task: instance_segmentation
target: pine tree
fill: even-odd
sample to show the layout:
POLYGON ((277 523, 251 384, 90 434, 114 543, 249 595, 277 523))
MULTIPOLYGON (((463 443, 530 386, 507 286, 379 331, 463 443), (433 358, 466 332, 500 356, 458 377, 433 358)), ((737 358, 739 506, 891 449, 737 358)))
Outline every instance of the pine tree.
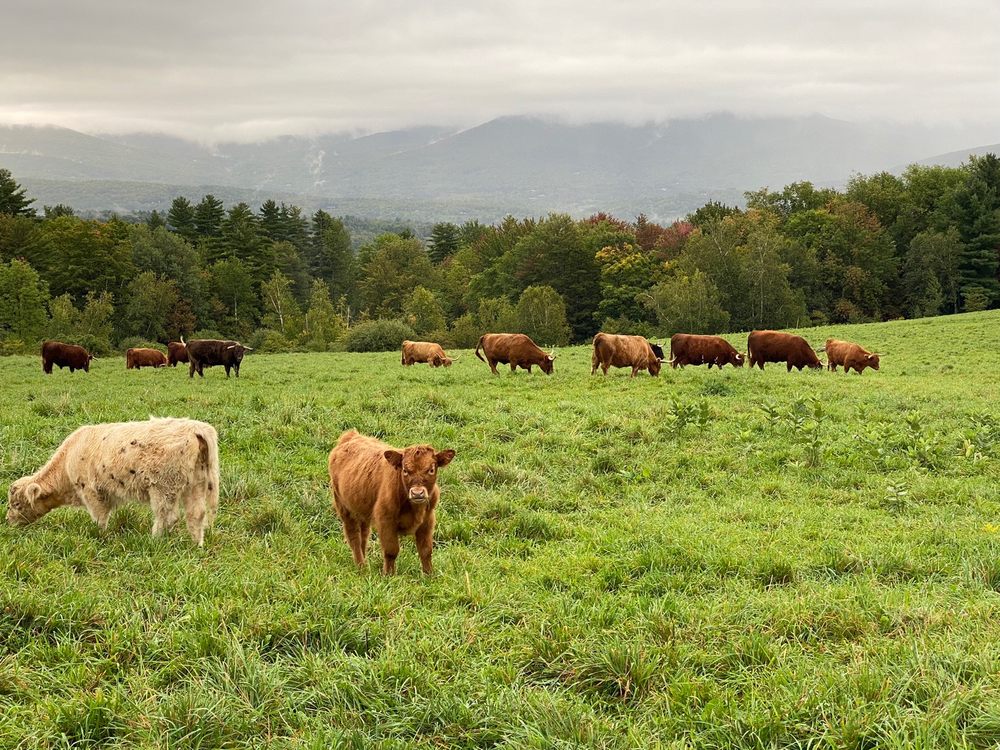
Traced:
POLYGON ((972 157, 968 166, 968 174, 965 184, 960 187, 955 197, 957 209, 957 222, 964 247, 960 264, 960 283, 963 291, 974 288, 981 290, 974 296, 976 308, 981 305, 981 298, 986 297, 988 307, 1000 302, 1000 282, 996 276, 1000 267, 1000 159, 992 153, 981 157, 972 157))
POLYGON ((459 247, 459 229, 455 224, 448 222, 443 222, 434 225, 428 244, 428 255, 435 264, 439 264, 445 259, 455 254, 459 247))
POLYGON ((14 179, 11 172, 6 169, 0 169, 0 214, 6 214, 14 216, 22 216, 35 217, 35 210, 29 207, 35 200, 26 198, 26 189, 22 188, 14 179))
POLYGON ((195 210, 191 203, 186 197, 178 196, 173 200, 167 215, 167 224, 171 230, 190 242, 193 242, 196 236, 195 210))

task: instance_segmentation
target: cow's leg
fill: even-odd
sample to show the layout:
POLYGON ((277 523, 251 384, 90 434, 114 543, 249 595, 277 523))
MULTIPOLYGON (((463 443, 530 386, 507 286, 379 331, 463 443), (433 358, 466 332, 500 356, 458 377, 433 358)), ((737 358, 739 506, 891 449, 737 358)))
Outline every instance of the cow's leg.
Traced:
POLYGON ((786 362, 786 366, 787 372, 791 372, 793 366, 791 362, 786 362))
POLYGON ((420 560, 423 573, 429 575, 432 573, 432 566, 431 561, 433 541, 433 531, 434 525, 432 516, 428 518, 422 525, 415 530, 415 540, 420 560))
POLYGON ((532 365, 530 364, 528 364, 527 369, 528 373, 530 374, 532 371, 532 365))
POLYGON ((241 362, 236 362, 235 367, 235 374, 238 379, 240 376, 240 368, 241 362))
POLYGON ((638 371, 638 367, 634 366, 633 365, 630 376, 631 378, 635 378, 638 371))
POLYGON ((496 366, 497 362, 493 359, 489 359, 488 362, 492 372, 494 375, 498 375, 497 367, 496 366))
POLYGON ((395 564, 400 548, 398 534, 393 524, 388 521, 377 529, 379 540, 383 553, 384 562, 383 567, 383 573, 386 575, 395 575, 395 564))
POLYGON ((510 362, 509 364, 511 372, 511 373, 515 373, 516 372, 516 368, 517 366, 515 362, 510 362))
POLYGON ((207 516, 206 507, 206 491, 204 485, 196 488, 188 497, 185 506, 186 523, 189 534, 194 542, 200 547, 204 547, 204 536, 207 516))
POLYGON ((231 378, 230 377, 230 374, 231 366, 228 364, 225 365, 225 370, 227 379, 231 378))
POLYGON ((360 527, 357 521, 347 513, 345 511, 341 516, 344 528, 344 537, 351 550, 356 565, 360 568, 364 567, 365 561, 365 555, 362 548, 360 527))
POLYGON ((367 551, 371 536, 371 526, 370 522, 359 522, 359 535, 361 555, 362 559, 366 559, 367 551))
POLYGON ((177 523, 177 499, 175 495, 163 492, 156 488, 150 488, 149 493, 149 502, 153 515, 154 521, 151 533, 155 537, 160 537, 177 523))
POLYGON ((195 360, 190 360, 189 367, 189 378, 193 378, 196 370, 196 365, 194 361, 195 360))
POLYGON ((604 376, 606 376, 610 367, 610 362, 606 362, 601 364, 602 372, 604 376))
POLYGON ((106 531, 108 524, 112 508, 95 489, 87 487, 79 489, 77 493, 80 501, 92 518, 102 531, 106 531))

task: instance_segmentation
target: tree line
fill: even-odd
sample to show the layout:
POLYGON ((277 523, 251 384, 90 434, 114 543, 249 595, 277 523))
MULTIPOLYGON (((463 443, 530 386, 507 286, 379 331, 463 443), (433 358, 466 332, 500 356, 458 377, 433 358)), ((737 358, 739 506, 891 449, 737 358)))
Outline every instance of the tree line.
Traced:
POLYGON ((601 213, 578 221, 565 214, 519 219, 510 216, 497 224, 439 222, 425 239, 408 230, 382 233, 355 249, 345 221, 321 210, 306 216, 298 207, 267 200, 256 211, 244 202, 228 207, 210 194, 195 203, 178 196, 165 214, 99 220, 77 217, 69 206, 44 207, 41 215, 8 170, 0 170, 0 353, 35 351, 43 338, 73 340, 101 353, 141 342, 164 342, 186 336, 237 338, 264 351, 394 349, 403 337, 433 339, 447 346, 471 347, 485 330, 526 332, 544 345, 586 340, 598 330, 663 335, 858 322, 982 310, 1000 305, 1000 159, 988 153, 957 167, 912 165, 901 174, 856 175, 842 191, 798 181, 779 190, 748 191, 744 209, 711 201, 681 220, 661 225, 641 215, 631 222, 601 213))

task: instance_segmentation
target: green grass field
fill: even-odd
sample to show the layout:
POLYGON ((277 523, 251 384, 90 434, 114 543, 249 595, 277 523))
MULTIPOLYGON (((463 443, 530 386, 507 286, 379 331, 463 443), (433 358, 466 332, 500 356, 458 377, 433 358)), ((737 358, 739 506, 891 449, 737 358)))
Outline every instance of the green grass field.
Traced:
POLYGON ((629 380, 626 369, 591 378, 589 346, 561 351, 554 375, 493 375, 467 351, 451 369, 400 368, 398 354, 248 355, 241 380, 226 380, 220 367, 191 383, 184 369, 125 371, 123 358, 96 361, 91 373, 43 375, 37 357, 0 358, 0 487, 37 468, 79 424, 172 415, 207 420, 219 430, 223 480, 220 516, 202 551, 181 530, 154 541, 148 507, 128 506, 103 534, 82 510, 60 509, 26 529, 0 528, 0 747, 476 747, 991 747, 1000 740, 1000 313, 804 331, 817 348, 832 333, 885 352, 882 372, 851 373, 684 369, 629 380), (355 570, 326 488, 326 456, 341 431, 353 427, 401 446, 424 441, 459 453, 443 473, 433 577, 422 578, 412 539, 404 540, 396 578, 382 578, 377 543, 365 574, 355 570))

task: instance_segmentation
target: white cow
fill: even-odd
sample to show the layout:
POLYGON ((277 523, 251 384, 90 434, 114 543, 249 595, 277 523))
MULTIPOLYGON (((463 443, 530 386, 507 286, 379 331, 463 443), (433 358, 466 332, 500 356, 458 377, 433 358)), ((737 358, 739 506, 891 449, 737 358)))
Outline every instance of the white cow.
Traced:
POLYGON ((119 505, 132 501, 150 504, 154 518, 152 535, 159 536, 175 525, 183 508, 189 533, 198 546, 203 546, 205 530, 211 527, 218 508, 219 486, 218 438, 216 430, 207 423, 187 419, 152 418, 148 421, 101 424, 80 427, 65 440, 46 464, 36 473, 17 480, 10 485, 7 521, 16 527, 30 524, 53 509, 63 506, 83 506, 102 529, 106 529, 111 511, 119 505))

